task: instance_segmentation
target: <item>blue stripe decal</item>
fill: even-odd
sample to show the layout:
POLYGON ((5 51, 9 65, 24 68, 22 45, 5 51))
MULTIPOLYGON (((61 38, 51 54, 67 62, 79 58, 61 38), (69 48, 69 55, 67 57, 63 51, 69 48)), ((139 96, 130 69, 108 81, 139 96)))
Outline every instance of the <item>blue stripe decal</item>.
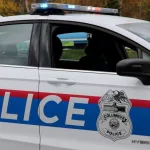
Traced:
MULTIPOLYGON (((84 120, 86 124, 82 127, 83 126, 76 126, 66 125, 66 119, 68 107, 68 103, 67 101, 63 101, 59 104, 57 104, 53 102, 48 102, 45 107, 44 111, 46 116, 48 117, 52 117, 56 115, 60 119, 56 123, 50 124, 45 123, 41 121, 38 115, 38 108, 40 100, 36 99, 33 99, 31 108, 30 117, 29 121, 24 121, 24 117, 26 102, 26 98, 18 98, 10 97, 9 101, 8 110, 7 112, 13 114, 18 114, 18 119, 16 120, 6 119, 2 119, 1 116, 3 101, 4 97, 0 95, 0 122, 16 123, 21 124, 37 125, 46 126, 57 127, 62 128, 66 128, 79 129, 84 130, 97 131, 96 124, 97 119, 100 113, 100 112, 99 108, 97 104, 75 104, 75 108, 78 109, 84 109, 86 114, 82 115, 73 115, 72 119, 79 120, 84 120)), ((130 117, 132 121, 133 126, 133 130, 132 135, 137 135, 150 136, 150 108, 144 108, 132 107, 131 111, 130 112, 130 117)))

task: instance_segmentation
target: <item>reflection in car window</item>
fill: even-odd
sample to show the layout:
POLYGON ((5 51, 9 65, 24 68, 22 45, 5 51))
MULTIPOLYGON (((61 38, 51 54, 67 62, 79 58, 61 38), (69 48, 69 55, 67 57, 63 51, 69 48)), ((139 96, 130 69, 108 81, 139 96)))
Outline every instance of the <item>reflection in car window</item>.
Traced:
POLYGON ((133 33, 134 34, 140 37, 149 42, 150 42, 150 23, 127 23, 129 24, 125 24, 117 25, 117 26, 122 28, 133 33))
POLYGON ((20 65, 27 66, 28 64, 28 56, 30 41, 32 29, 33 24, 15 24, 17 25, 12 25, 0 26, 0 64, 15 65, 20 65))

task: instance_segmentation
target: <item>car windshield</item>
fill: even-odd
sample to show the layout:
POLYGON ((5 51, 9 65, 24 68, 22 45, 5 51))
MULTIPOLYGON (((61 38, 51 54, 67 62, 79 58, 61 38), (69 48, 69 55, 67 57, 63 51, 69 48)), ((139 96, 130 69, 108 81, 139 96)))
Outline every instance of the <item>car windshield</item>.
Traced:
POLYGON ((131 32, 136 35, 142 38, 143 39, 144 39, 150 43, 150 23, 127 23, 129 24, 125 24, 117 25, 117 26, 131 32))

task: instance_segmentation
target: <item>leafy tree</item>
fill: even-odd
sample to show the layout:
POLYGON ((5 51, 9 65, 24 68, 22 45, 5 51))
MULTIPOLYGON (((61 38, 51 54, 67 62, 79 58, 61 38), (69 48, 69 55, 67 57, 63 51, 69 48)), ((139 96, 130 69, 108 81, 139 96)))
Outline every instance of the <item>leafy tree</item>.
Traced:
MULTIPOLYGON (((143 19, 150 20, 150 0, 53 0, 53 2, 60 3, 66 3, 84 5, 102 7, 116 8, 120 8, 121 12, 121 15, 130 17, 143 19)), ((29 12, 31 7, 31 3, 39 2, 42 0, 0 0, 0 15, 6 16, 15 15, 16 15, 29 12)), ((47 1, 45 0, 44 0, 42 1, 47 1)))
POLYGON ((149 21, 150 21, 150 10, 148 10, 146 16, 146 18, 145 19, 149 21))
POLYGON ((21 12, 21 8, 19 7, 17 6, 19 5, 12 0, 4 0, 6 1, 0 0, 0 15, 4 16, 19 15, 21 12))
POLYGON ((119 7, 119 0, 102 0, 102 6, 104 6, 110 8, 114 8, 118 9, 119 7))

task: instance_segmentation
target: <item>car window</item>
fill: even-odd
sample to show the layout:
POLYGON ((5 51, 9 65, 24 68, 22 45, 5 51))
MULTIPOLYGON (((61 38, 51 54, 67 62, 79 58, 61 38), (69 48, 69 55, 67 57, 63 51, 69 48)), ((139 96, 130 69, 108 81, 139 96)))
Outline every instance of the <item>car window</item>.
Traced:
POLYGON ((57 26, 53 26, 52 41, 52 53, 53 67, 56 68, 70 69, 79 70, 97 71, 112 72, 116 72, 116 64, 123 59, 138 58, 142 57, 143 56, 139 54, 138 48, 130 43, 107 33, 95 29, 72 25, 55 25, 57 26))
POLYGON ((70 69, 81 70, 102 71, 116 72, 116 64, 122 59, 119 51, 117 45, 116 47, 115 39, 114 37, 108 34, 91 28, 78 26, 74 25, 63 25, 59 26, 57 25, 53 27, 52 40, 52 47, 54 66, 52 67, 59 68, 70 69))
POLYGON ((82 32, 73 32, 75 33, 70 33, 60 34, 57 36, 61 41, 63 46, 63 50, 62 54, 61 59, 73 60, 77 60, 77 61, 82 57, 86 54, 85 53, 84 50, 87 45, 88 41, 88 34, 90 33, 82 32))
POLYGON ((28 64, 28 60, 29 48, 31 35, 32 29, 33 24, 16 24, 14 25, 10 25, 0 26, 0 64, 12 65, 16 65, 27 66, 28 64))
POLYGON ((144 52, 142 52, 142 55, 143 59, 147 59, 150 60, 150 55, 149 55, 144 52))

